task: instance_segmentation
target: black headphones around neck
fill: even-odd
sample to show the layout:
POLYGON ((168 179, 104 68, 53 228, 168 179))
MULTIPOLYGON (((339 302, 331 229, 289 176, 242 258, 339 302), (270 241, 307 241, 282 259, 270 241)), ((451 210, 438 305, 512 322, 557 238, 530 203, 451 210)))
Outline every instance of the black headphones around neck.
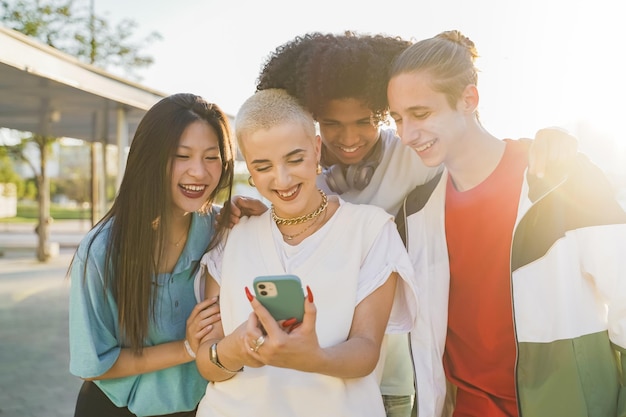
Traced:
POLYGON ((323 169, 323 173, 326 183, 331 191, 341 194, 353 189, 361 191, 369 184, 376 169, 382 160, 383 150, 382 138, 379 137, 374 147, 363 160, 355 164, 349 165, 338 163, 323 169))

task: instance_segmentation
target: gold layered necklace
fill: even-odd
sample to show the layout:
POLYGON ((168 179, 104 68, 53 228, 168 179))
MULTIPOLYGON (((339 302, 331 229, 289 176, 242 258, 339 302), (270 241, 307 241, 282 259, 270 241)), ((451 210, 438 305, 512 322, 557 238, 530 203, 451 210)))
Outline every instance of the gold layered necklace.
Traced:
POLYGON ((298 233, 291 235, 286 234, 281 231, 281 233, 286 240, 290 241, 301 235, 310 229, 320 221, 323 223, 323 219, 324 220, 326 216, 326 212, 325 209, 322 216, 320 216, 316 217, 311 223, 298 233))
POLYGON ((300 224, 309 221, 318 217, 321 213, 325 211, 328 205, 328 200, 326 195, 321 189, 317 189, 322 197, 322 201, 319 207, 312 212, 305 215, 293 218, 283 218, 278 216, 275 212, 274 206, 272 204, 271 213, 272 217, 274 221, 277 225, 284 225, 288 226, 300 224))

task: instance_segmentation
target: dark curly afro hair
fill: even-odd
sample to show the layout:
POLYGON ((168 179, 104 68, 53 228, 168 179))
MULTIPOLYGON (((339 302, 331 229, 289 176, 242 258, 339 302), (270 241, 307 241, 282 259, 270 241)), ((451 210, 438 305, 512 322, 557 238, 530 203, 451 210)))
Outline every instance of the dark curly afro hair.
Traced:
POLYGON ((277 48, 267 59, 257 80, 257 91, 272 88, 282 88, 295 97, 315 116, 329 100, 352 98, 362 101, 372 112, 373 122, 382 122, 388 114, 388 106, 386 93, 390 67, 395 57, 409 46, 411 42, 397 37, 362 34, 348 31, 341 35, 325 34, 315 32, 299 36, 277 48))

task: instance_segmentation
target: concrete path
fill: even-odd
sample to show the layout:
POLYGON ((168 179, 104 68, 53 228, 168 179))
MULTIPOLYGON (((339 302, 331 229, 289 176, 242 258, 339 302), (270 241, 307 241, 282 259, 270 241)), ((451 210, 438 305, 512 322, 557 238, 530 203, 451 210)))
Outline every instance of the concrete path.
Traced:
POLYGON ((0 417, 72 417, 76 396, 82 382, 69 373, 68 312, 69 282, 65 275, 75 247, 86 231, 75 221, 62 226, 57 224, 51 236, 62 244, 59 256, 46 263, 39 263, 35 257, 36 238, 31 226, 0 224, 0 247, 5 247, 4 256, 0 256, 0 417))

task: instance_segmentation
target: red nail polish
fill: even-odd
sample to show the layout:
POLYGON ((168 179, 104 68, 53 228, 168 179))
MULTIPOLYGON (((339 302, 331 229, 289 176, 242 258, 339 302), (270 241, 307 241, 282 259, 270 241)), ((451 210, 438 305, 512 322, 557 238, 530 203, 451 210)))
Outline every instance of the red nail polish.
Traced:
POLYGON ((252 301, 254 297, 251 293, 249 289, 247 288, 249 287, 245 287, 245 292, 246 296, 250 302, 251 301, 252 301))
POLYGON ((282 326, 285 327, 289 327, 296 323, 297 321, 297 319, 295 318, 291 318, 283 322, 282 326))
POLYGON ((311 303, 313 303, 314 299, 312 292, 309 286, 307 284, 307 293, 308 301, 311 303))

